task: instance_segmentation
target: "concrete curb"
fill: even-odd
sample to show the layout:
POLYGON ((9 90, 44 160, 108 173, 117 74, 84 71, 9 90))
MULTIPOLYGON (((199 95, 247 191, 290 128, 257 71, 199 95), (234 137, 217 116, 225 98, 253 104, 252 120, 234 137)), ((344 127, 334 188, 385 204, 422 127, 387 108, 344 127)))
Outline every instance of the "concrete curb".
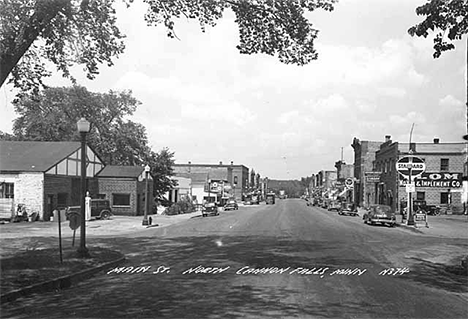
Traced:
POLYGON ((91 277, 96 273, 106 268, 114 266, 122 262, 126 259, 124 255, 116 260, 105 263, 93 268, 87 269, 83 271, 69 275, 60 277, 56 279, 45 282, 24 287, 1 295, 0 300, 1 303, 8 302, 12 301, 20 297, 35 293, 48 291, 59 290, 70 287, 74 284, 83 280, 87 279, 91 277))

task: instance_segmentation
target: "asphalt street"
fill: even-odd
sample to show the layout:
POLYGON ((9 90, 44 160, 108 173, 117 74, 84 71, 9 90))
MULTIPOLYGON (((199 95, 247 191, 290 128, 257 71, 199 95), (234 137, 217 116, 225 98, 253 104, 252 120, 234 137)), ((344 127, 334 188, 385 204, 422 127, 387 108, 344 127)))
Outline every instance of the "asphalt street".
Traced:
POLYGON ((305 201, 297 199, 278 200, 275 205, 241 207, 238 211, 222 212, 219 216, 194 218, 162 228, 150 228, 117 236, 92 237, 92 244, 117 249, 127 255, 127 261, 118 268, 105 271, 78 285, 65 290, 30 296, 2 305, 2 317, 27 318, 445 318, 468 318, 468 288, 467 277, 452 272, 447 263, 466 253, 468 246, 466 239, 421 236, 406 229, 365 225, 360 217, 343 216, 319 208, 306 206, 305 201))

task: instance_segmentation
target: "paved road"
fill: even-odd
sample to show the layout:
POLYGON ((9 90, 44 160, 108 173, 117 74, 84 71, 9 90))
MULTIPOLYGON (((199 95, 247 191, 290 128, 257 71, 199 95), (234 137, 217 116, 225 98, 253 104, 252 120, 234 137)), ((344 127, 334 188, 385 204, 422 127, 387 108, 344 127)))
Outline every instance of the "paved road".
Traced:
POLYGON ((220 216, 205 218, 200 217, 160 229, 152 228, 116 238, 93 238, 93 244, 116 248, 128 255, 128 261, 123 266, 132 273, 101 272, 91 279, 67 290, 22 298, 2 306, 2 317, 29 318, 446 318, 468 318, 468 278, 452 273, 443 263, 466 252, 468 245, 465 239, 448 239, 422 236, 403 229, 364 225, 360 217, 339 216, 319 208, 306 207, 304 200, 279 200, 274 206, 245 207, 233 212, 223 212, 220 216), (397 275, 385 270, 391 268, 401 270, 397 275))

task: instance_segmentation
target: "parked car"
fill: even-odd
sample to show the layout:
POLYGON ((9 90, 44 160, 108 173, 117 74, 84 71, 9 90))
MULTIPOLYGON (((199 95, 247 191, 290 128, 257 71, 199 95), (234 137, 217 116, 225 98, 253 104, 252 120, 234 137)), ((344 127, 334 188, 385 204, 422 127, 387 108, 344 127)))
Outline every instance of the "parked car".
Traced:
POLYGON ((342 204, 341 202, 340 210, 339 208, 338 214, 341 215, 358 216, 357 209, 356 209, 354 204, 353 203, 349 203, 343 202, 342 204))
MULTIPOLYGON (((93 217, 97 219, 108 219, 113 215, 110 207, 110 203, 109 200, 103 199, 91 199, 91 215, 92 219, 93 217)), ((73 213, 77 213, 80 214, 81 212, 81 207, 79 206, 70 206, 66 208, 67 214, 73 213)))
POLYGON ((271 204, 275 204, 275 197, 276 197, 274 193, 268 193, 266 196, 266 203, 267 205, 271 204))
POLYGON ((327 211, 335 211, 339 212, 341 208, 341 203, 337 201, 330 201, 330 202, 327 209, 329 210, 327 211))
POLYGON ((228 200, 226 204, 224 205, 224 209, 225 211, 232 210, 238 210, 238 205, 236 201, 234 200, 228 200))
POLYGON ((365 213, 363 217, 364 223, 373 225, 378 223, 380 224, 387 225, 393 227, 396 225, 396 217, 395 213, 390 206, 384 205, 373 205, 369 207, 369 211, 365 213))
POLYGON ((260 204, 260 200, 259 195, 252 195, 251 200, 251 204, 255 204, 256 205, 260 204))
POLYGON ((328 199, 324 199, 321 203, 320 207, 325 208, 323 209, 328 209, 329 204, 330 200, 328 199))
POLYGON ((217 204, 212 202, 210 203, 206 203, 202 208, 202 216, 205 217, 212 215, 219 215, 218 208, 217 204))

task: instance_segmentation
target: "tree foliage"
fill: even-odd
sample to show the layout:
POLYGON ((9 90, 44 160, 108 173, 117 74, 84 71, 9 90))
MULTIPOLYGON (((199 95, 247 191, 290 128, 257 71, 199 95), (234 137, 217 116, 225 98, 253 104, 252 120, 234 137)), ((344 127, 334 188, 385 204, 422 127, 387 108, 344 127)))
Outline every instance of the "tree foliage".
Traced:
POLYGON ((411 35, 427 37, 430 31, 435 31, 434 44, 434 51, 433 55, 435 59, 441 56, 442 52, 455 49, 454 40, 461 40, 462 36, 468 32, 468 0, 428 0, 426 4, 419 6, 416 10, 417 15, 421 15, 426 17, 423 21, 410 28, 407 32, 411 35))
POLYGON ((140 102, 134 98, 130 92, 122 92, 110 91, 106 93, 94 93, 81 86, 49 88, 40 91, 39 95, 33 94, 24 94, 14 102, 15 111, 19 116, 14 121, 13 130, 14 136, 4 133, 0 137, 4 139, 43 141, 67 141, 80 139, 76 126, 77 121, 83 116, 91 122, 91 130, 87 138, 89 145, 102 157, 106 164, 115 165, 135 165, 139 166, 148 164, 151 168, 151 173, 153 177, 155 194, 164 193, 172 187, 173 183, 168 177, 172 175, 173 156, 175 155, 166 148, 156 153, 149 147, 145 126, 124 118, 133 114, 140 102))
POLYGON ((268 181, 268 186, 269 190, 274 192, 278 195, 280 190, 284 190, 286 195, 290 198, 297 198, 304 194, 305 190, 304 186, 302 185, 302 181, 296 180, 273 180, 273 179, 268 181))
MULTIPOLYGON (((111 67, 113 62, 124 50, 123 36, 116 24, 116 12, 113 7, 114 0, 0 0, 0 87, 11 73, 10 82, 23 91, 33 90, 37 91, 42 85, 43 78, 52 74, 45 66, 45 61, 52 62, 64 76, 73 79, 69 68, 74 64, 82 65, 89 79, 93 79, 99 71, 99 65, 105 63, 111 67)), ((164 25, 167 30, 167 35, 172 38, 176 37, 175 25, 179 17, 197 21, 203 32, 207 26, 215 26, 217 21, 222 18, 225 10, 229 9, 234 12, 239 29, 240 41, 237 47, 240 53, 247 54, 260 53, 277 56, 281 62, 304 65, 318 57, 313 45, 318 32, 304 16, 305 12, 320 9, 332 11, 336 0, 165 0, 145 0, 148 7, 145 19, 149 25, 164 25)), ((123 0, 129 5, 133 0, 123 0)))
POLYGON ((17 87, 25 91, 32 89, 37 90, 42 84, 42 79, 52 73, 45 67, 45 61, 52 62, 64 76, 73 79, 70 74, 70 67, 76 63, 83 66, 88 78, 93 78, 98 72, 98 65, 102 63, 113 64, 113 58, 122 53, 124 48, 123 37, 116 25, 115 11, 113 7, 113 0, 104 0, 96 1, 84 0, 80 1, 74 0, 0 0, 0 86, 4 83, 7 76, 11 73, 10 81, 17 87))

